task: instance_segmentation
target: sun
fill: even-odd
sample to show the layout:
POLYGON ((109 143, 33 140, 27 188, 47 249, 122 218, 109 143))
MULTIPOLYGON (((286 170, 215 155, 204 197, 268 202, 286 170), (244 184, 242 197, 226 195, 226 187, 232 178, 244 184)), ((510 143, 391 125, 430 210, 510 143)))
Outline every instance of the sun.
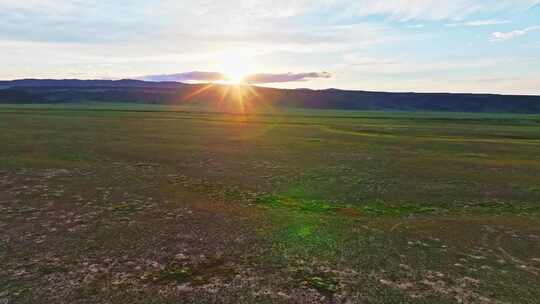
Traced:
POLYGON ((223 65, 223 72, 225 77, 225 81, 232 84, 240 84, 245 83, 247 77, 251 72, 251 68, 248 64, 240 62, 235 59, 228 59, 223 65))
POLYGON ((226 81, 231 83, 234 84, 240 84, 244 83, 247 75, 247 73, 243 71, 226 71, 225 73, 226 81))
POLYGON ((257 90, 257 86, 251 85, 254 76, 258 75, 258 71, 264 70, 264 65, 254 59, 257 54, 245 49, 229 49, 214 53, 209 66, 210 69, 219 73, 219 77, 214 81, 210 81, 199 88, 185 98, 186 101, 194 100, 194 97, 208 90, 211 92, 217 92, 216 106, 222 111, 246 115, 252 113, 254 107, 267 106, 264 100, 257 90))
POLYGON ((233 84, 240 84, 245 83, 247 76, 253 73, 256 65, 251 54, 241 50, 233 50, 235 51, 224 52, 218 56, 218 67, 220 71, 224 74, 225 78, 225 82, 233 84))

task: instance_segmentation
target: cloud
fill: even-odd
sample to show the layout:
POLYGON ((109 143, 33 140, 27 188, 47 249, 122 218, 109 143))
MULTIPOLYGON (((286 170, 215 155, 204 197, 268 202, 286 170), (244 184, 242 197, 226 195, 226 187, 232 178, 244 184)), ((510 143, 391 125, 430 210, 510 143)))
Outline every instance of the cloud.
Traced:
MULTIPOLYGON (((140 39, 140 37, 160 37, 160 35, 196 35, 199 41, 210 41, 207 36, 223 36, 233 33, 240 36, 256 36, 261 32, 281 33, 288 29, 294 28, 306 33, 316 33, 309 21, 315 16, 324 15, 320 24, 327 26, 341 18, 379 16, 394 20, 448 20, 459 22, 473 15, 522 11, 540 3, 540 0, 454 0, 450 1, 428 0, 298 0, 294 1, 286 0, 234 0, 224 1, 212 0, 188 2, 184 1, 166 0, 151 2, 140 0, 123 1, 57 0, 0 0, 0 40, 64 42, 114 42, 140 39)), ((476 25, 473 20, 469 25, 476 25)))
POLYGON ((0 0, 0 40, 75 43, 88 43, 103 42, 116 43, 131 39, 136 39, 142 35, 148 35, 166 27, 164 20, 160 19, 152 19, 148 12, 152 5, 139 0, 135 0, 129 5, 124 1, 96 1, 82 0, 78 1, 56 0, 30 0, 18 1, 0 0))
MULTIPOLYGON (((331 74, 327 72, 311 72, 307 73, 259 73, 246 76, 243 80, 244 82, 252 84, 258 84, 277 83, 306 81, 310 79, 321 78, 332 78, 331 74)), ((218 72, 213 72, 193 71, 189 72, 172 74, 161 74, 138 77, 136 79, 148 81, 164 81, 187 82, 205 82, 224 81, 229 80, 225 74, 218 72)))
POLYGON ((511 22, 507 20, 487 19, 483 19, 481 20, 476 20, 464 22, 446 24, 445 26, 450 27, 468 26, 472 27, 487 26, 505 24, 507 24, 511 22))
POLYGON ((540 30, 540 26, 532 26, 534 27, 529 27, 524 29, 511 31, 509 32, 496 32, 492 33, 492 37, 491 41, 496 42, 501 42, 511 40, 517 37, 525 35, 533 31, 540 30))
POLYGON ((149 75, 137 78, 137 79, 148 81, 160 81, 158 82, 165 81, 183 82, 196 81, 207 82, 216 81, 222 81, 226 79, 223 73, 215 72, 193 71, 189 72, 172 74, 167 74, 149 75))
MULTIPOLYGON (((193 1, 161 0, 152 2, 141 0, 100 1, 82 0, 0 0, 0 67, 0 78, 42 77, 47 78, 126 78, 144 74, 148 80, 199 81, 218 81, 226 76, 219 73, 197 71, 224 71, 223 64, 232 55, 232 61, 243 62, 249 54, 251 70, 265 73, 250 76, 252 83, 274 83, 280 87, 294 87, 302 81, 308 81, 307 86, 315 88, 325 86, 356 88, 367 87, 360 79, 385 74, 369 85, 381 86, 385 80, 389 87, 406 77, 413 88, 415 78, 428 74, 435 80, 444 81, 448 71, 454 74, 474 74, 483 71, 476 58, 493 57, 500 53, 511 55, 516 51, 511 49, 493 49, 489 39, 492 32, 513 30, 505 27, 491 29, 489 25, 502 24, 506 19, 515 24, 531 19, 531 14, 524 12, 540 0, 318 0, 215 0, 193 1), (474 33, 457 29, 448 37, 440 25, 453 24, 467 28, 486 26, 486 39, 473 39, 474 33), (466 49, 467 57, 453 62, 448 58, 454 54, 451 45, 459 45, 466 49), (319 74, 302 72, 333 70, 339 76, 326 79, 319 74), (175 74, 174 66, 181 71, 196 71, 175 74), (294 71, 299 73, 269 74, 294 71), (348 54, 360 54, 348 59, 348 54)), ((493 34, 493 40, 498 41, 525 34, 530 30, 523 32, 493 34)), ((537 64, 518 67, 524 73, 539 69, 537 64)), ((507 70, 517 69, 510 65, 502 65, 507 70)))
MULTIPOLYGON (((358 15, 362 16, 379 15, 386 16, 399 21, 420 20, 454 20, 458 21, 470 16, 481 13, 488 13, 526 10, 540 3, 540 0, 492 0, 488 1, 472 0, 454 0, 450 1, 428 0, 387 0, 383 1, 379 0, 361 0, 349 5, 346 11, 348 15, 358 15)), ((345 3, 345 0, 340 1, 345 3)))
POLYGON ((330 78, 333 76, 327 72, 312 72, 310 73, 283 73, 279 74, 265 73, 255 74, 247 76, 244 80, 245 82, 253 84, 281 83, 288 82, 297 82, 306 81, 310 79, 319 78, 330 78))

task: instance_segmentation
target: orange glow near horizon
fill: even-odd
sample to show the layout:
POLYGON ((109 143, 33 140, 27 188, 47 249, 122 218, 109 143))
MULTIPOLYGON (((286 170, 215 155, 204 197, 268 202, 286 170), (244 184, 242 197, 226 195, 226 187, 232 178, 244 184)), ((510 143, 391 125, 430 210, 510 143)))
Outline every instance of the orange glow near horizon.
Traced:
POLYGON ((239 85, 244 83, 245 78, 249 75, 255 72, 255 70, 259 67, 253 58, 253 54, 252 54, 246 50, 241 49, 238 49, 220 53, 216 55, 216 66, 217 70, 222 72, 225 77, 224 83, 233 84, 239 85))
POLYGON ((184 101, 191 102, 215 96, 215 102, 209 100, 209 105, 214 105, 217 111, 232 112, 244 115, 248 114, 252 114, 255 108, 267 107, 260 95, 255 88, 246 82, 246 78, 260 68, 260 65, 255 62, 253 55, 248 50, 240 49, 219 52, 215 54, 212 70, 220 71, 223 75, 224 80, 215 81, 211 83, 201 84, 201 87, 191 93, 184 98, 184 101), (196 98, 199 97, 206 96, 203 98, 196 98))
POLYGON ((197 100, 197 97, 212 89, 217 90, 209 94, 216 94, 217 99, 215 104, 216 108, 215 110, 240 114, 244 115, 247 114, 251 114, 254 106, 254 100, 261 101, 260 96, 253 87, 247 84, 240 83, 236 84, 216 83, 208 83, 184 97, 182 100, 185 102, 192 102, 197 100))

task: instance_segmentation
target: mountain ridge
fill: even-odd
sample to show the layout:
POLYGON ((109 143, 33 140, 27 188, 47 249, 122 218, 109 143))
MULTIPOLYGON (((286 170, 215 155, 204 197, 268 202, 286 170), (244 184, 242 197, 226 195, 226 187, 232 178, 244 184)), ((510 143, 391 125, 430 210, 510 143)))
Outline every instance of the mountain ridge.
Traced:
POLYGON ((357 90, 342 90, 334 88, 316 90, 303 88, 295 89, 283 89, 245 85, 240 86, 223 84, 193 84, 178 82, 151 82, 131 79, 111 80, 49 79, 20 79, 17 80, 0 81, 0 103, 68 103, 97 102, 115 102, 165 104, 170 105, 191 102, 210 104, 237 99, 240 95, 231 93, 231 91, 240 90, 242 100, 253 107, 261 104, 286 107, 351 110, 392 110, 427 111, 540 113, 540 96, 530 95, 517 95, 461 93, 446 93, 384 92, 357 90))

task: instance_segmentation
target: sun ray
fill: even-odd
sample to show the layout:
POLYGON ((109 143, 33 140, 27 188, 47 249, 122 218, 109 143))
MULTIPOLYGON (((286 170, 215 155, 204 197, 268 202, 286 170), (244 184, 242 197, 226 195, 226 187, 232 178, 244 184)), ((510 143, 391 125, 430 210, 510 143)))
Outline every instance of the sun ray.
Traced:
POLYGON ((228 95, 230 88, 230 86, 226 85, 222 87, 222 93, 220 98, 218 102, 218 107, 219 109, 224 102, 228 95))
POLYGON ((245 105, 243 91, 241 85, 237 85, 233 88, 235 88, 237 105, 238 105, 238 108, 241 114, 245 114, 245 105))
POLYGON ((247 90, 249 90, 249 92, 253 94, 257 99, 260 99, 260 97, 259 93, 255 90, 253 86, 249 85, 246 85, 247 90))
POLYGON ((189 100, 190 99, 198 95, 211 88, 215 85, 214 83, 210 83, 204 86, 200 89, 196 90, 196 91, 189 94, 182 99, 182 101, 188 102, 189 100))

